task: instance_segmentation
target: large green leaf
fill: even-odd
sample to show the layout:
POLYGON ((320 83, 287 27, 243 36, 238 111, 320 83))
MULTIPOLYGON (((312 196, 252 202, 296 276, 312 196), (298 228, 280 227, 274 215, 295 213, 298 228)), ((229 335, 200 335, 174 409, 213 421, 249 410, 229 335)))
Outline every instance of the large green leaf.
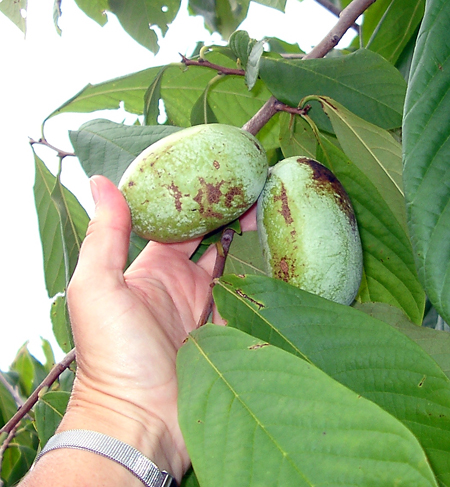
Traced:
POLYGON ((450 22, 450 2, 443 0, 431 0, 427 2, 425 16, 418 35, 412 66, 405 107, 405 117, 403 127, 404 161, 404 170, 403 174, 409 229, 420 280, 431 302, 446 322, 450 322, 450 175, 449 167, 450 153, 450 97, 449 93, 450 77, 450 46, 447 41, 450 22))
POLYGON ((161 30, 163 37, 168 29, 168 25, 174 20, 180 7, 181 0, 135 0, 132 2, 125 0, 109 0, 109 10, 113 12, 118 18, 122 26, 129 35, 142 45, 156 54, 159 50, 157 34, 152 27, 157 26, 161 30))
POLYGON ((45 280, 48 293, 50 297, 64 291, 75 266, 81 242, 84 237, 89 219, 85 211, 73 194, 61 185, 59 179, 52 174, 38 156, 34 153, 35 163, 35 178, 34 193, 39 225, 39 229, 43 252, 45 280))
POLYGON ((70 396, 70 392, 60 391, 51 391, 42 395, 39 399, 39 401, 35 407, 35 419, 36 427, 41 445, 45 445, 49 438, 53 436, 66 410, 70 396))
MULTIPOLYGON (((322 136, 317 158, 333 171, 343 185, 350 197, 356 216, 363 248, 364 264, 363 280, 357 297, 357 301, 370 302, 375 301, 388 303, 401 308, 418 326, 422 323, 425 301, 425 295, 417 277, 411 245, 404 224, 400 223, 393 207, 387 202, 383 192, 387 187, 383 187, 384 173, 381 168, 375 171, 366 169, 360 160, 364 155, 363 151, 354 154, 352 158, 348 157, 335 145, 322 136)), ((384 138, 367 139, 368 147, 380 152, 389 147, 391 143, 383 144, 384 138)), ((368 156, 366 163, 377 165, 376 160, 370 161, 368 156)))
POLYGON ((78 131, 70 131, 69 135, 72 144, 83 168, 89 177, 96 174, 101 174, 107 177, 117 185, 126 168, 142 151, 155 142, 181 128, 170 126, 161 126, 155 125, 145 126, 135 125, 129 126, 102 119, 97 119, 82 125, 78 131))
POLYGON ((227 274, 214 289, 214 297, 219 312, 228 324, 293 353, 316 365, 332 377, 364 397, 373 401, 405 424, 418 438, 425 450, 435 473, 443 485, 450 486, 450 380, 427 353, 410 339, 387 324, 351 307, 340 305, 293 287, 282 281, 260 276, 237 277, 227 274))
POLYGON ((294 485, 298 486, 363 485, 384 487, 388 485, 406 486, 437 486, 425 455, 416 439, 407 428, 376 405, 348 389, 311 364, 293 355, 232 328, 213 325, 206 325, 192 333, 178 355, 177 366, 179 381, 179 421, 194 468, 201 486, 275 486, 294 485))
POLYGON ((78 93, 50 114, 46 120, 61 113, 74 112, 80 112, 89 113, 97 110, 110 109, 118 109, 123 101, 125 110, 131 113, 138 114, 142 114, 144 107, 144 99, 146 91, 160 70, 160 67, 155 67, 110 80, 94 85, 89 84, 78 93))
POLYGON ((412 36, 413 36, 423 16, 425 3, 425 0, 378 0, 365 12, 361 29, 361 34, 363 41, 363 45, 367 48, 380 54, 393 64, 395 63, 412 36))
POLYGON ((283 102, 295 107, 303 97, 310 95, 321 95, 331 97, 362 118, 381 127, 388 129, 399 127, 401 123, 406 84, 403 78, 397 70, 381 56, 368 50, 359 50, 351 54, 344 56, 319 59, 296 60, 290 59, 278 59, 265 57, 260 60, 259 72, 262 79, 275 97, 283 102))
POLYGON ((402 311, 384 303, 357 303, 355 307, 368 314, 393 326, 413 340, 434 359, 446 375, 450 378, 450 333, 444 331, 423 327, 418 327, 410 321, 402 311))

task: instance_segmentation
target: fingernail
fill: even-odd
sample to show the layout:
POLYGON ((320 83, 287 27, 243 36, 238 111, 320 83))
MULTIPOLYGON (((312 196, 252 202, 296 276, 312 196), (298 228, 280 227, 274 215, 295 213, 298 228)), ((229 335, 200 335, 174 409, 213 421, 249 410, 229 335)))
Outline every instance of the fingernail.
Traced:
POLYGON ((95 204, 96 206, 99 200, 99 190, 94 178, 90 178, 90 185, 92 196, 95 204))

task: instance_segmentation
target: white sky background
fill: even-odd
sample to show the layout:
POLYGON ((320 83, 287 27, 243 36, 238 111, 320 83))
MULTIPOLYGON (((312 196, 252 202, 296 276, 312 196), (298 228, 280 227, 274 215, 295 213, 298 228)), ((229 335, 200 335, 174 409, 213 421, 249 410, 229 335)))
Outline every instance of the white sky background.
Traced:
MULTIPOLYGON (((94 84, 150 67, 179 61, 179 53, 190 55, 198 41, 203 40, 209 45, 220 40, 216 34, 212 39, 203 26, 203 18, 187 16, 186 0, 184 0, 179 14, 161 43, 160 52, 155 56, 137 43, 123 30, 114 15, 110 14, 108 23, 102 28, 80 11, 73 0, 62 0, 63 14, 59 24, 63 32, 61 38, 55 31, 52 18, 53 0, 29 0, 27 38, 0 12, 0 147, 1 179, 0 202, 1 229, 0 249, 2 274, 0 292, 0 369, 7 370, 20 347, 29 340, 29 350, 39 359, 43 360, 40 337, 50 339, 58 361, 63 357, 53 338, 50 319, 50 301, 47 295, 44 282, 41 247, 33 196, 34 162, 27 138, 39 139, 41 124, 45 117, 89 83, 94 84)), ((259 40, 266 36, 275 36, 292 43, 297 42, 303 50, 308 51, 321 40, 336 22, 336 18, 312 0, 288 0, 285 14, 252 2, 247 20, 238 28, 249 31, 250 36, 259 40)), ((72 152, 67 130, 75 130, 89 119, 103 117, 119 122, 125 117, 123 112, 108 111, 100 114, 66 114, 55 117, 46 124, 46 138, 53 146, 72 152)), ((63 181, 90 213, 93 207, 90 196, 88 181, 75 158, 66 158, 63 168, 63 181)), ((36 152, 54 172, 58 162, 55 153, 40 146, 36 152)), ((346 45, 354 35, 349 32, 340 45, 346 45)))

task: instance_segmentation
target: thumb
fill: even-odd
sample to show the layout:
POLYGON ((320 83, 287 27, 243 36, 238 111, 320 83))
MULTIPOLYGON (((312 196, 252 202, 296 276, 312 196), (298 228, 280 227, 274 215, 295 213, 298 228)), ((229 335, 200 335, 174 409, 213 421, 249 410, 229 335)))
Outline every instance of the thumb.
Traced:
POLYGON ((73 281, 80 280, 92 291, 98 286, 105 291, 105 286, 117 284, 118 280, 122 281, 123 271, 126 264, 131 228, 131 220, 129 208, 122 194, 113 183, 103 176, 95 176, 90 179, 92 193, 95 204, 95 214, 89 224, 86 236, 82 245, 76 270, 73 277, 73 281))

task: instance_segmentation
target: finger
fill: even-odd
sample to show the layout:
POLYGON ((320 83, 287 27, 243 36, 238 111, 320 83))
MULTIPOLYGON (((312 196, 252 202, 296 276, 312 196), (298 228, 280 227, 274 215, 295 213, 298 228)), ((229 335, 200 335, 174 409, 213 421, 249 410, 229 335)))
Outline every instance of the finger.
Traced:
POLYGON ((239 219, 242 231, 248 231, 257 230, 256 217, 256 212, 257 204, 255 203, 252 207, 243 214, 239 219))
POLYGON ((90 222, 86 237, 81 248, 78 265, 74 275, 74 279, 88 280, 92 286, 100 285, 103 289, 110 279, 116 282, 121 278, 127 258, 131 225, 131 220, 128 206, 123 196, 113 183, 103 176, 94 176, 91 180, 91 188, 94 200, 96 204, 94 216, 90 222))

